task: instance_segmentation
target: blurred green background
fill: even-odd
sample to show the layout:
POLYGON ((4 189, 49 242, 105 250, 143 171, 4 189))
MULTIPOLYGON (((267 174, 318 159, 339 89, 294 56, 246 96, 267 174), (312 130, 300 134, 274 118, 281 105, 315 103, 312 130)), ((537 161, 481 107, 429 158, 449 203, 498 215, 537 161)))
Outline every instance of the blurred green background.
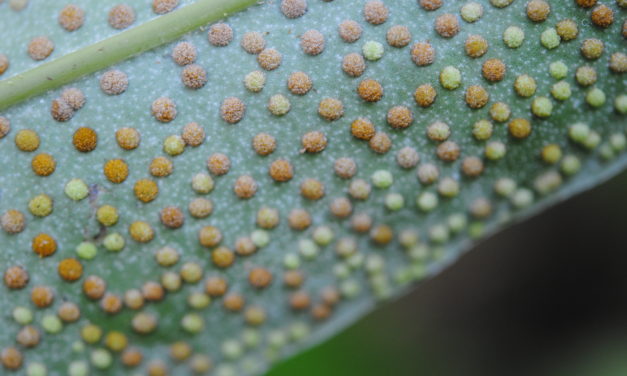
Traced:
POLYGON ((418 286, 413 292, 397 301, 384 305, 331 340, 277 366, 268 376, 351 375, 386 375, 489 376, 493 375, 617 376, 627 375, 627 171, 597 188, 556 206, 528 221, 512 227, 485 241, 439 276, 418 286))

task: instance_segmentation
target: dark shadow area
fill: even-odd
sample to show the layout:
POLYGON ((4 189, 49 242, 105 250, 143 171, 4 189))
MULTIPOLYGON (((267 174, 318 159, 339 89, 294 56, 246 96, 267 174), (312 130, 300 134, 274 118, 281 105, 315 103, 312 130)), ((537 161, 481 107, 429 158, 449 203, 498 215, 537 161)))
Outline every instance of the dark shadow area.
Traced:
POLYGON ((535 375, 604 376, 627 375, 627 172, 601 186, 567 201, 522 224, 513 227, 484 242, 435 279, 425 283, 409 295, 394 303, 385 305, 332 340, 277 367, 270 375, 386 375, 499 376, 535 375))

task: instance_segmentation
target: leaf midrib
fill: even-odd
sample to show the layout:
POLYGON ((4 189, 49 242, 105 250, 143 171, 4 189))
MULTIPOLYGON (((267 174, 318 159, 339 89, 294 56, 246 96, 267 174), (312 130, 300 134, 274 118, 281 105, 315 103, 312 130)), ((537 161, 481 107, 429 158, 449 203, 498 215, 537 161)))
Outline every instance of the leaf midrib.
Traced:
POLYGON ((207 24, 221 19, 255 4, 257 0, 199 0, 191 4, 127 30, 121 32, 111 37, 79 49, 75 51, 4 80, 0 81, 0 111, 25 100, 74 81, 81 77, 95 72, 142 53, 172 41, 187 33, 207 24))

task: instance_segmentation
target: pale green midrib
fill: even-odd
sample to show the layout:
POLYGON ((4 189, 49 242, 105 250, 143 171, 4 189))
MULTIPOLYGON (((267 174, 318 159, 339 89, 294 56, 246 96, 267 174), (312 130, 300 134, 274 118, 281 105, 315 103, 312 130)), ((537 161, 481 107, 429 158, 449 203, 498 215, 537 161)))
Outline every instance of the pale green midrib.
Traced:
POLYGON ((83 76, 105 68, 126 59, 174 40, 186 33, 253 5, 258 0, 197 0, 196 2, 133 28, 119 33, 109 38, 83 48, 4 80, 0 81, 0 111, 17 103, 50 90, 69 83, 83 76))

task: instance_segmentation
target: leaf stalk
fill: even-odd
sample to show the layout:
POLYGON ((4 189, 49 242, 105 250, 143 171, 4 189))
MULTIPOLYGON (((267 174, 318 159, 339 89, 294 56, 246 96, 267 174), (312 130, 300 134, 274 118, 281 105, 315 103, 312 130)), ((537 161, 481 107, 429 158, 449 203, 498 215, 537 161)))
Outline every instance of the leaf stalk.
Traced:
POLYGON ((207 24, 221 19, 255 4, 257 0, 198 0, 194 3, 98 42, 75 51, 4 80, 0 81, 0 111, 27 99, 69 83, 81 77, 95 72, 174 40, 187 33, 207 24))

